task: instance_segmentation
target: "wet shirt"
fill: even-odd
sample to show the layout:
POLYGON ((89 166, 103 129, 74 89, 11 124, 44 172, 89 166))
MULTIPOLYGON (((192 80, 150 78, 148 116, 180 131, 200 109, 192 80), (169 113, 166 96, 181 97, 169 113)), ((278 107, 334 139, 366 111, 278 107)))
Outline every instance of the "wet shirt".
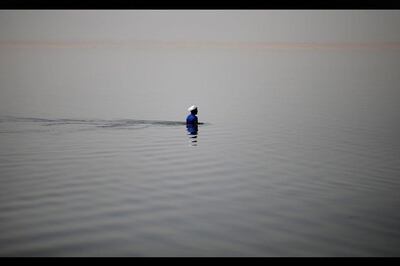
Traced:
POLYGON ((188 124, 196 124, 198 123, 198 119, 196 115, 191 114, 187 117, 186 122, 188 124))

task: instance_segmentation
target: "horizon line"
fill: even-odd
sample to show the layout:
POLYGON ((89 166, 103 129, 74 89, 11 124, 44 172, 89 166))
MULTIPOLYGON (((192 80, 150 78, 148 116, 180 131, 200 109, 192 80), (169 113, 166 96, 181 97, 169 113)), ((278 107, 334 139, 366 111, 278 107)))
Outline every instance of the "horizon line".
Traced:
POLYGON ((240 48, 267 49, 343 49, 347 48, 376 49, 400 49, 400 41, 374 41, 352 42, 332 42, 326 41, 284 42, 250 41, 185 41, 179 40, 173 41, 151 40, 122 40, 118 41, 106 40, 82 41, 59 41, 17 40, 0 40, 0 47, 11 48, 90 48, 113 47, 136 47, 149 48, 153 47, 170 48, 240 48))

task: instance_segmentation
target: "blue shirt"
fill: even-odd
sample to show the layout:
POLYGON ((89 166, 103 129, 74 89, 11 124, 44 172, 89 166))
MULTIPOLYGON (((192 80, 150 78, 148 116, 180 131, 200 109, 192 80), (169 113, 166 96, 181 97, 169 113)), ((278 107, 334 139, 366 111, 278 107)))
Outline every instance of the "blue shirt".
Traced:
POLYGON ((187 117, 186 122, 188 124, 196 124, 198 123, 198 119, 196 115, 192 114, 191 114, 187 117))

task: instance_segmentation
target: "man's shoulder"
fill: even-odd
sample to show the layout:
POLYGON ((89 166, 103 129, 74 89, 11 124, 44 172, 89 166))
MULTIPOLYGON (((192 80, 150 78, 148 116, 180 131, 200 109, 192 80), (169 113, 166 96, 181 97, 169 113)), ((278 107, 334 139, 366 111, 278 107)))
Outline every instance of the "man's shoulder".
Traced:
POLYGON ((197 116, 193 115, 194 114, 190 114, 189 116, 188 114, 187 121, 198 121, 198 120, 197 116))

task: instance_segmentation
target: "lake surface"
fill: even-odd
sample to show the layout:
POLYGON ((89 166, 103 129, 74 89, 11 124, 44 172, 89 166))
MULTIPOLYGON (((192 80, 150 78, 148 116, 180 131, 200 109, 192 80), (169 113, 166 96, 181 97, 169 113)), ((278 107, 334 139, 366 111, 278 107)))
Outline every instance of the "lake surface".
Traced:
POLYGON ((55 47, 51 48, 23 47, 1 47, 0 55, 0 256, 396 256, 400 255, 400 53, 398 49, 316 48, 296 48, 274 49, 207 47, 55 47), (188 106, 199 105, 199 126, 197 135, 189 135, 184 124, 188 106))

